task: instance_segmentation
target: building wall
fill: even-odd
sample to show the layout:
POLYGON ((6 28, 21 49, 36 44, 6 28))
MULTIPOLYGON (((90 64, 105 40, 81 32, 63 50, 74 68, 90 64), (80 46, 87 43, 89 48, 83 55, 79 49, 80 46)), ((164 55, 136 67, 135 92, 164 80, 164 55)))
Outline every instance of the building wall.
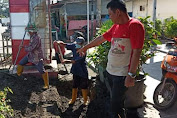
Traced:
MULTIPOLYGON (((133 1, 126 2, 128 12, 133 12, 133 17, 137 18, 138 17, 142 17, 151 16, 151 20, 152 20, 153 12, 153 0, 131 0, 133 1), (140 11, 140 6, 141 6, 145 9, 142 11, 140 11)), ((176 18, 177 18, 177 0, 157 0, 156 11, 156 18, 162 20, 163 20, 172 16, 176 18)))
POLYGON ((149 10, 149 8, 150 10, 152 6, 151 1, 153 0, 131 0, 133 1, 126 2, 128 12, 132 12, 131 11, 133 12, 133 17, 137 18, 138 17, 145 17, 153 13, 150 13, 153 11, 149 10), (142 11, 140 11, 140 7, 142 7, 142 11))
MULTIPOLYGON (((86 2, 84 3, 74 3, 66 4, 66 9, 67 15, 71 16, 78 15, 86 15, 87 13, 87 6, 86 2)), ((94 14, 96 14, 96 5, 94 1, 93 8, 94 14)), ((91 15, 91 4, 92 6, 91 1, 89 5, 90 9, 89 7, 90 11, 89 11, 91 15)))
MULTIPOLYGON (((142 17, 151 16, 151 20, 152 19, 153 13, 153 0, 128 0, 126 3, 127 7, 127 11, 129 12, 133 12, 133 17, 142 17), (141 6, 145 9, 142 11, 140 11, 140 6, 141 6)), ((171 16, 175 16, 173 17, 177 18, 177 0, 157 0, 156 15, 157 18, 162 20, 171 16)), ((74 4, 67 4, 67 15, 86 15, 86 3, 76 3, 74 4)), ((107 15, 108 13, 108 11, 106 7, 107 3, 111 0, 101 0, 101 7, 102 9, 101 14, 103 15, 107 15)), ((94 4, 94 14, 96 14, 96 1, 94 4)), ((63 13, 62 11, 59 13, 63 13)), ((90 7, 91 9, 91 6, 90 7)))
POLYGON ((102 8, 101 13, 103 15, 107 15, 108 13, 108 11, 106 7, 109 1, 107 0, 102 0, 101 3, 101 10, 102 8))
POLYGON ((132 3, 134 2, 130 1, 128 2, 126 2, 127 10, 127 12, 132 12, 133 8, 132 3))
POLYGON ((157 10, 156 14, 158 19, 163 19, 168 18, 172 16, 176 18, 177 18, 177 0, 157 0, 157 10))

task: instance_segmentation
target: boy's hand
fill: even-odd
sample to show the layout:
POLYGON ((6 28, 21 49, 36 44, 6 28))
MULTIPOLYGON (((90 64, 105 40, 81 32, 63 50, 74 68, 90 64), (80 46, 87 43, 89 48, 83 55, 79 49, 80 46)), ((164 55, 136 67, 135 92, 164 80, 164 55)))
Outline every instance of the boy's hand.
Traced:
POLYGON ((58 45, 63 46, 61 47, 65 47, 66 44, 62 41, 57 41, 58 45))
POLYGON ((64 59, 60 61, 62 62, 61 63, 63 64, 67 61, 64 59))
POLYGON ((66 63, 70 63, 74 64, 75 62, 76 61, 72 60, 63 59, 61 62, 62 64, 66 63))
POLYGON ((71 60, 71 63, 74 64, 76 62, 73 60, 71 60))
POLYGON ((61 63, 64 64, 65 62, 64 58, 62 61, 61 59, 61 63))
POLYGON ((57 41, 58 44, 64 44, 64 42, 62 41, 57 41))

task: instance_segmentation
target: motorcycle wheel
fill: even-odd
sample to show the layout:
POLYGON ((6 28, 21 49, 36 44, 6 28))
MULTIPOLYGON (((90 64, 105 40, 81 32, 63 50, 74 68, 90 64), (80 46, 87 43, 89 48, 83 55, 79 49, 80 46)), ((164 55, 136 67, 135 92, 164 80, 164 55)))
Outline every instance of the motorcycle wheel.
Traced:
POLYGON ((154 92, 153 99, 155 106, 157 109, 164 110, 170 107, 175 103, 177 96, 177 87, 176 83, 172 80, 166 80, 166 82, 162 91, 163 92, 160 92, 163 82, 160 83, 156 88, 154 92))

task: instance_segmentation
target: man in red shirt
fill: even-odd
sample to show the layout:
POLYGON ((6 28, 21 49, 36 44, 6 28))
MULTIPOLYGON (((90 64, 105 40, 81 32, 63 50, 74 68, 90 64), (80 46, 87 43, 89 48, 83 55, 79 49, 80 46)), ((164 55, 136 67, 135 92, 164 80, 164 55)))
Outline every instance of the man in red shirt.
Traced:
POLYGON ((125 118, 124 107, 124 103, 125 93, 128 87, 130 87, 134 86, 136 74, 136 71, 138 66, 141 53, 143 47, 144 39, 144 35, 145 33, 144 28, 141 22, 136 19, 132 18, 129 17, 124 1, 120 0, 111 0, 107 5, 108 12, 110 18, 114 24, 109 30, 102 35, 96 38, 78 51, 82 56, 89 48, 97 46, 101 44, 106 41, 112 42, 111 43, 111 47, 109 51, 108 57, 108 61, 106 69, 109 81, 110 81, 111 89, 111 105, 112 117, 115 118, 119 116, 122 118, 125 118))

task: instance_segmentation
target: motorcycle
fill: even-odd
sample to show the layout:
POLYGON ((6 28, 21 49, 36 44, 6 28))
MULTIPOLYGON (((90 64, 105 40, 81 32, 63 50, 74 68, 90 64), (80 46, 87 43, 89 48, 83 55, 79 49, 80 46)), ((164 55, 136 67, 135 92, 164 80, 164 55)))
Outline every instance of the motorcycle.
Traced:
MULTIPOLYGON (((153 97, 154 104, 157 109, 164 110, 170 107, 176 102, 177 96, 177 47, 176 42, 172 44, 173 48, 169 50, 167 54, 164 58, 161 64, 162 74, 161 82, 160 83, 156 88, 154 92, 153 97)), ((171 46, 171 43, 170 44, 171 46)))

